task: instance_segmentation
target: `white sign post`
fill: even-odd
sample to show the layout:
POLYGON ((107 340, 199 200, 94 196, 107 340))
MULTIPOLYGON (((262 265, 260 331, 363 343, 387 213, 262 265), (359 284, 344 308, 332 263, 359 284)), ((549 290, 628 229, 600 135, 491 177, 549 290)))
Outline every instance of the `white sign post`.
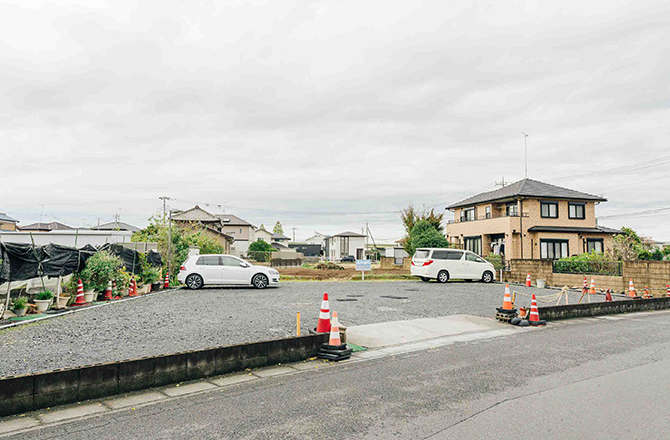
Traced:
POLYGON ((364 277, 365 271, 371 271, 371 260, 369 259, 359 259, 357 260, 356 261, 356 270, 362 272, 362 281, 364 281, 364 277))

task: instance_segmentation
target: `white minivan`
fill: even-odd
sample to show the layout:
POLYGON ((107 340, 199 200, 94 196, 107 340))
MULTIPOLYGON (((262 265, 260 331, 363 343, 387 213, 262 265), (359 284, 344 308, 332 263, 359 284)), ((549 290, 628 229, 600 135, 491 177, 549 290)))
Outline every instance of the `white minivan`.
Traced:
POLYGON ((450 279, 480 280, 484 282, 489 283, 495 280, 495 269, 492 264, 473 252, 453 249, 433 248, 418 248, 412 258, 411 269, 411 275, 419 277, 426 282, 431 279, 435 279, 441 283, 445 283, 450 279))

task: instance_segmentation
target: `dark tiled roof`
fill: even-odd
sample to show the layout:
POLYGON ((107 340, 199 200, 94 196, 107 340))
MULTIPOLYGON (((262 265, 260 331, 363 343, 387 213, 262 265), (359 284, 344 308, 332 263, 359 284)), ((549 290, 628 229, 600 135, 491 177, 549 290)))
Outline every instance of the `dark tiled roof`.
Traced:
POLYGON ((221 221, 223 225, 238 226, 251 226, 255 228, 255 226, 248 222, 234 215, 230 214, 217 214, 216 217, 221 221))
POLYGON ((581 200, 602 201, 608 200, 599 196, 581 192, 526 178, 496 190, 479 194, 448 206, 447 209, 451 209, 483 203, 503 199, 517 197, 531 197, 581 200))
POLYGON ((290 240, 290 237, 286 237, 285 235, 281 234, 273 233, 272 236, 273 239, 280 240, 278 239, 290 240))
POLYGON ((37 222, 32 224, 21 227, 20 230, 35 231, 42 231, 63 230, 73 230, 74 228, 68 226, 58 222, 54 222, 46 223, 37 222))
POLYGON ((615 234, 619 234, 622 232, 619 230, 603 227, 590 228, 588 227, 573 227, 551 226, 534 226, 528 229, 529 232, 552 232, 579 233, 596 233, 615 234))
POLYGON ((7 213, 0 213, 0 221, 11 222, 17 223, 19 221, 15 219, 14 219, 6 214, 7 213))
POLYGON ((348 231, 334 235, 336 236, 334 237, 366 237, 366 235, 360 234, 354 232, 348 231))
POLYGON ((136 232, 140 231, 140 228, 131 225, 123 222, 111 222, 97 226, 89 228, 92 230, 111 231, 119 230, 120 231, 125 231, 136 232))

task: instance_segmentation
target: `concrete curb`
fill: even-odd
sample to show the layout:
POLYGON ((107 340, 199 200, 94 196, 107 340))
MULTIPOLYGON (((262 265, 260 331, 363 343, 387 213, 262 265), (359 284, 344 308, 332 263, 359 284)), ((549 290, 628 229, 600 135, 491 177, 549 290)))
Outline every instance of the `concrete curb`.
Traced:
POLYGON ((544 307, 539 307, 538 309, 541 319, 551 321, 566 319, 599 316, 605 315, 656 310, 670 309, 670 297, 659 298, 628 300, 619 300, 611 302, 600 302, 544 307))
POLYGON ((40 373, 0 378, 0 416, 12 415, 45 408, 186 381, 225 374, 241 370, 303 360, 315 356, 321 347, 328 339, 328 334, 312 335, 182 352, 49 371, 40 373))
POLYGON ((49 319, 65 316, 70 314, 82 312, 93 309, 123 302, 130 300, 135 300, 146 297, 161 294, 173 292, 182 289, 180 287, 179 287, 153 292, 134 297, 125 297, 119 300, 116 300, 102 304, 93 305, 82 308, 71 308, 64 312, 46 316, 29 320, 21 321, 0 326, 0 330, 29 324, 49 319))

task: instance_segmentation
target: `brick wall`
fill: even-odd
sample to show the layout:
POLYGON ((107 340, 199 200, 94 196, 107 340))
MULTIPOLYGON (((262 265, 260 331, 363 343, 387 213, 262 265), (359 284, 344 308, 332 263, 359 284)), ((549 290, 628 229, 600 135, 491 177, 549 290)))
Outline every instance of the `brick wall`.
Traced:
POLYGON ((405 257, 403 261, 403 265, 395 265, 395 257, 381 257, 380 262, 380 268, 385 270, 394 269, 411 269, 411 257, 405 257))

